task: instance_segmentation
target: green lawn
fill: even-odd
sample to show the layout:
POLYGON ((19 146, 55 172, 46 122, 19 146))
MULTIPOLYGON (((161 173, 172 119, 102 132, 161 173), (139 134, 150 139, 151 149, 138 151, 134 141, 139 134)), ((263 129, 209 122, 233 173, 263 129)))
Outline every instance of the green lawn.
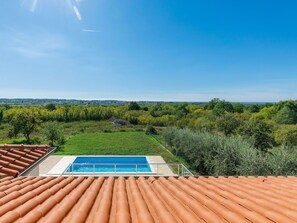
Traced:
MULTIPOLYGON (((107 132, 133 131, 141 131, 146 127, 141 125, 133 126, 135 125, 117 126, 108 121, 77 121, 75 122, 57 122, 66 138, 67 139, 81 133, 107 132)), ((5 144, 11 144, 26 143, 24 137, 21 135, 15 138, 11 139, 8 138, 8 134, 10 127, 10 125, 6 123, 2 123, 0 126, 0 143, 5 144)), ((44 144, 49 143, 44 138, 42 131, 42 124, 36 132, 32 133, 31 139, 38 139, 37 141, 44 144)), ((36 144, 39 142, 32 142, 36 144)))
POLYGON ((163 148, 160 145, 155 139, 147 135, 143 132, 133 131, 135 132, 118 132, 106 133, 102 132, 92 133, 81 133, 74 136, 69 139, 63 147, 58 151, 54 154, 61 155, 159 155, 163 157, 166 162, 181 162, 181 160, 169 153, 163 148))
MULTIPOLYGON (((173 162, 182 163, 189 167, 189 165, 180 158, 173 155, 160 146, 160 143, 164 144, 164 140, 160 134, 154 138, 145 134, 143 130, 146 126, 138 125, 116 126, 108 121, 79 121, 77 122, 60 122, 58 123, 63 132, 67 140, 65 145, 61 147, 59 151, 54 154, 60 155, 159 155, 163 157, 166 162, 173 162)), ((25 139, 21 136, 11 139, 6 136, 10 127, 7 123, 0 126, 0 143, 15 144, 25 143, 25 139)), ((40 131, 34 133, 30 138, 38 140, 34 143, 48 144, 48 140, 45 140, 40 126, 40 131)))

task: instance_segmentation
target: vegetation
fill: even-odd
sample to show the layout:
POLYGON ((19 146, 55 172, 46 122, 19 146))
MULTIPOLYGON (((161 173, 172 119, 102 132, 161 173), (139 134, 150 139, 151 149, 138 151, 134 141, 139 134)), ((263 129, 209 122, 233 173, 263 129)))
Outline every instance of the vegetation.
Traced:
POLYGON ((52 146, 54 146, 56 141, 59 144, 57 145, 61 145, 65 143, 65 138, 60 128, 56 122, 49 122, 44 125, 43 130, 45 137, 50 143, 48 143, 52 146))
POLYGON ((157 135, 158 133, 156 129, 151 125, 147 125, 149 126, 146 126, 145 133, 148 135, 157 135))
MULTIPOLYGON (((297 148, 297 101, 284 101, 273 104, 247 104, 233 103, 216 98, 207 103, 182 103, 118 102, 108 101, 104 102, 92 101, 53 101, 45 100, 38 103, 30 103, 21 104, 19 99, 14 101, 15 104, 6 104, 0 105, 0 142, 5 143, 48 143, 60 145, 66 140, 66 145, 61 147, 61 152, 68 153, 76 152, 71 150, 73 140, 80 137, 93 137, 89 134, 98 134, 114 132, 139 132, 143 134, 153 135, 160 142, 165 142, 162 133, 166 128, 175 127, 175 131, 183 131, 183 137, 175 137, 172 142, 166 133, 166 141, 174 154, 187 160, 193 168, 203 174, 260 174, 293 173, 290 169, 294 167, 297 148), (193 141, 200 145, 195 147, 191 145, 193 141), (219 168, 220 163, 223 167, 219 168)), ((114 148, 110 148, 114 154, 119 151, 114 148)), ((86 149, 80 143, 79 149, 86 149)), ((140 151, 147 151, 136 147, 140 151)), ((139 140, 143 137, 138 134, 139 140)), ((122 149, 124 153, 129 151, 122 149)))
POLYGON ((61 146, 60 150, 56 153, 59 155, 160 155, 164 158, 166 162, 181 162, 181 160, 169 153, 161 147, 159 143, 153 138, 140 131, 136 132, 113 132, 85 133, 81 133, 69 139, 64 146, 61 146))
POLYGON ((175 154, 185 159, 189 163, 191 167, 199 173, 205 175, 293 175, 297 174, 297 156, 284 149, 275 149, 268 152, 264 153, 253 147, 252 144, 235 136, 230 137, 215 135, 204 132, 194 132, 188 129, 169 128, 164 134, 165 140, 172 149, 175 154))
POLYGON ((11 128, 8 133, 8 136, 11 138, 16 136, 20 133, 22 133, 26 140, 26 142, 30 142, 30 135, 36 130, 39 123, 38 117, 37 117, 28 109, 25 110, 21 112, 19 112, 12 117, 9 122, 11 126, 11 128))

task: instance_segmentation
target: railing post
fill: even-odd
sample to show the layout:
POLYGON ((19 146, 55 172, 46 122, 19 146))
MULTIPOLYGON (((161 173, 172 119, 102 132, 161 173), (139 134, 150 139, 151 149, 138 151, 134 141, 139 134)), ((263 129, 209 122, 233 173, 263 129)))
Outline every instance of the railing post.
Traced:
POLYGON ((159 163, 157 163, 157 173, 159 176, 159 163))
POLYGON ((95 164, 93 164, 93 173, 95 173, 95 164))
POLYGON ((180 176, 180 164, 178 164, 178 176, 180 176))
POLYGON ((136 162, 136 175, 138 175, 138 164, 136 162))
POLYGON ((184 169, 182 164, 182 176, 184 176, 184 169))
POLYGON ((114 171, 116 175, 116 164, 114 164, 114 171))

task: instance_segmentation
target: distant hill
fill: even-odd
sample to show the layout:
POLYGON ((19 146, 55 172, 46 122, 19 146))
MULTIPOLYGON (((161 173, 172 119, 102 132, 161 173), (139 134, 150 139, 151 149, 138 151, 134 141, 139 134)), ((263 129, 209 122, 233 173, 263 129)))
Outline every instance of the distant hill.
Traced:
MULTIPOLYGON (((13 98, 15 99, 0 98, 0 104, 19 105, 42 105, 50 103, 53 103, 59 105, 125 105, 129 103, 131 101, 113 100, 90 100, 68 99, 44 99, 22 98, 13 98)), ((142 105, 149 104, 163 103, 174 104, 188 103, 191 104, 205 104, 208 102, 182 102, 162 101, 136 101, 140 104, 144 104, 142 105)), ((264 104, 267 102, 236 102, 239 103, 248 105, 255 104, 264 104)))

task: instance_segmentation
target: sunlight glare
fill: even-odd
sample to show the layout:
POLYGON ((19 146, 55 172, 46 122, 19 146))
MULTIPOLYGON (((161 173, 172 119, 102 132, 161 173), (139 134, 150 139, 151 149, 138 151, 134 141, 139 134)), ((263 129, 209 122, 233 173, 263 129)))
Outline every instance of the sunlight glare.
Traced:
POLYGON ((31 12, 34 12, 36 8, 38 1, 39 0, 32 0, 32 3, 30 9, 31 12))
MULTIPOLYGON (((37 6, 40 7, 39 4, 41 5, 46 2, 50 4, 54 3, 55 5, 57 2, 52 0, 48 1, 42 0, 44 1, 34 0, 20 0, 20 3, 21 7, 28 7, 29 10, 33 13, 35 13, 37 6)), ((79 10, 79 6, 82 2, 82 0, 66 0, 64 1, 68 3, 70 9, 74 11, 73 12, 77 19, 80 21, 82 20, 82 18, 81 14, 79 10)), ((60 1, 62 0, 57 0, 60 1)))

